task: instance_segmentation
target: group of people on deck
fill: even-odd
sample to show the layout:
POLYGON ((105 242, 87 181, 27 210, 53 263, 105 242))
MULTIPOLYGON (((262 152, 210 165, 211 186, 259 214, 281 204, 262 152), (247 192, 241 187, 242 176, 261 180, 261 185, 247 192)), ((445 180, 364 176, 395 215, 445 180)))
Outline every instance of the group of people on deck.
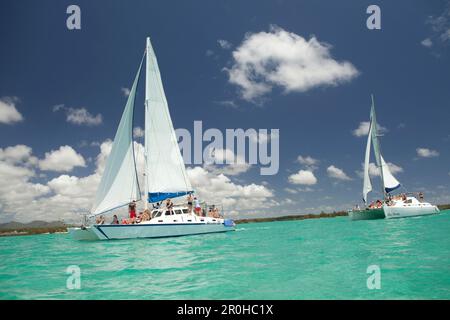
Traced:
MULTIPOLYGON (((123 218, 120 222, 117 215, 114 215, 111 224, 115 225, 124 224, 135 224, 140 223, 144 221, 148 221, 153 218, 151 213, 149 209, 145 209, 137 214, 136 211, 136 201, 132 201, 128 206, 129 218, 123 218)), ((220 218, 221 216, 218 209, 214 204, 210 207, 207 214, 205 210, 202 209, 199 199, 190 192, 187 197, 188 212, 193 212, 199 216, 206 216, 216 218, 220 218)), ((172 211, 174 206, 174 204, 170 198, 165 201, 165 209, 172 211)), ((105 224, 105 219, 103 215, 96 218, 96 224, 105 224)), ((153 209, 157 210, 161 208, 162 204, 161 202, 156 202, 158 203, 152 205, 153 209)))
MULTIPOLYGON (((394 196, 389 195, 385 201, 384 202, 389 206, 393 205, 395 200, 396 201, 402 201, 406 203, 409 201, 406 194, 402 193, 394 196)), ((370 209, 382 208, 383 204, 383 201, 379 200, 370 203, 368 207, 370 209)), ((419 201, 421 202, 425 201, 424 200, 424 194, 421 192, 418 193, 419 201)), ((359 209, 359 206, 357 206, 357 209, 359 209)))
MULTIPOLYGON (((132 224, 140 223, 144 221, 149 221, 151 218, 150 210, 146 209, 138 214, 136 214, 136 203, 137 202, 133 201, 129 204, 128 208, 129 214, 129 219, 123 218, 121 224, 132 224)), ((113 219, 113 224, 119 224, 121 223, 118 223, 118 219, 113 219)), ((117 218, 116 214, 114 217, 117 218)))

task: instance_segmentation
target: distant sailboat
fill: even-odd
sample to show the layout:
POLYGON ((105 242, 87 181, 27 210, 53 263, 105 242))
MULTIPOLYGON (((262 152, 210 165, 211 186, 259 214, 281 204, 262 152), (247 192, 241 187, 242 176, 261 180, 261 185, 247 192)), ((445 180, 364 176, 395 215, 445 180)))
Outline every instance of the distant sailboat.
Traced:
POLYGON ((421 200, 419 200, 411 194, 405 194, 394 196, 390 194, 394 191, 401 187, 401 183, 394 177, 389 168, 381 153, 381 149, 379 139, 379 135, 375 111, 374 101, 372 95, 372 104, 370 116, 370 122, 368 135, 365 154, 363 181, 363 200, 366 208, 360 209, 356 209, 349 211, 349 217, 353 220, 367 220, 388 218, 386 219, 434 214, 440 212, 437 207, 421 200), (373 204, 367 206, 367 194, 372 191, 372 185, 369 172, 370 162, 370 153, 372 144, 375 158, 381 181, 383 200, 380 200, 373 204))
MULTIPOLYGON (((145 132, 145 175, 144 179, 145 189, 145 209, 148 210, 148 203, 160 202, 167 199, 184 196, 193 192, 179 148, 168 107, 155 54, 149 38, 147 38, 146 53, 145 132)), ((192 206, 182 205, 175 205, 171 210, 164 208, 156 208, 150 212, 150 220, 134 224, 95 224, 78 228, 69 228, 69 232, 76 240, 99 240, 166 237, 221 232, 234 230, 235 225, 233 221, 228 219, 199 216, 193 213, 192 206)), ((91 216, 97 216, 125 206, 132 202, 141 200, 141 194, 136 167, 132 135, 135 95, 143 62, 143 58, 135 78, 120 122, 113 143, 95 198, 91 216)))

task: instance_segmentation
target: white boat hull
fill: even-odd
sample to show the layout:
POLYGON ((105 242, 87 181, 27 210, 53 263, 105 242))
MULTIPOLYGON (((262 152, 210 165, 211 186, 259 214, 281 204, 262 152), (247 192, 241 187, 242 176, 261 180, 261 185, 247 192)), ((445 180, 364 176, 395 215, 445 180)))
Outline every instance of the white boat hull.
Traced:
POLYGON ((160 223, 162 224, 149 223, 125 225, 96 225, 84 228, 69 228, 69 234, 76 240, 111 240, 122 239, 145 238, 154 238, 173 237, 190 235, 194 235, 223 232, 234 231, 235 227, 234 223, 228 223, 226 221, 219 223, 160 223))
POLYGON ((437 214, 439 213, 439 209, 435 206, 431 205, 413 206, 389 206, 385 205, 383 208, 385 213, 386 219, 390 219, 410 217, 437 214))

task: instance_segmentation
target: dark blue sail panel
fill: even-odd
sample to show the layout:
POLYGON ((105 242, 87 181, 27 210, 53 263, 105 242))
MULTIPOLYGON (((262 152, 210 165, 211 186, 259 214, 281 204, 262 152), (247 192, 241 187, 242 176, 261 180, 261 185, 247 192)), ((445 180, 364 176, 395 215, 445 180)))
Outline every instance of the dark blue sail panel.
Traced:
POLYGON ((391 188, 387 188, 387 186, 385 189, 386 193, 389 193, 399 188, 400 188, 401 184, 399 184, 396 186, 391 188))
POLYGON ((183 190, 183 192, 179 192, 163 193, 149 193, 148 196, 148 202, 150 203, 159 202, 169 198, 174 198, 182 196, 194 192, 192 191, 184 192, 183 190))

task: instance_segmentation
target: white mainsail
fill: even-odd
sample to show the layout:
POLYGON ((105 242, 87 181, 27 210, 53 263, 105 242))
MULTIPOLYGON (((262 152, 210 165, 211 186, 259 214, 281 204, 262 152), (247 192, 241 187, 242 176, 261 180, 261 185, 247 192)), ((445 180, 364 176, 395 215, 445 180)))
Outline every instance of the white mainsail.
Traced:
POLYGON ((142 60, 137 73, 116 133, 110 154, 107 159, 105 168, 96 195, 91 214, 96 215, 124 206, 134 200, 140 200, 140 192, 136 170, 132 135, 134 106, 136 90, 142 64, 142 60))
POLYGON ((184 195, 193 191, 186 172, 184 162, 179 149, 177 140, 170 115, 166 98, 156 57, 149 38, 147 38, 146 81, 145 124, 145 138, 146 166, 145 164, 146 196, 149 202, 155 202, 170 198, 184 195))
POLYGON ((364 174, 363 193, 363 197, 364 203, 367 203, 367 194, 372 191, 372 186, 369 173, 370 157, 371 146, 372 126, 370 125, 367 142, 365 155, 364 170, 364 174))
POLYGON ((394 190, 400 187, 400 183, 392 174, 387 164, 383 158, 381 153, 381 149, 378 137, 379 137, 375 109, 373 95, 372 95, 371 120, 370 126, 371 130, 370 134, 372 139, 372 143, 374 148, 374 152, 377 165, 379 169, 382 182, 382 187, 383 194, 389 193, 394 190))

